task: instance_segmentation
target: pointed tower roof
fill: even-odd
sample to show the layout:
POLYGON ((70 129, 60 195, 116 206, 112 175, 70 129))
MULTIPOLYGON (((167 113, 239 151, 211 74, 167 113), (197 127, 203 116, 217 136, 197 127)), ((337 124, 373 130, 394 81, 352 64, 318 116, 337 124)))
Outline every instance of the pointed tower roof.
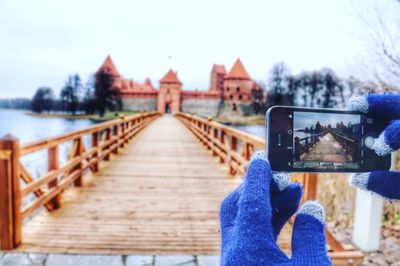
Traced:
POLYGON ((148 89, 154 90, 154 88, 152 84, 150 79, 147 77, 145 80, 144 84, 143 82, 143 88, 144 86, 147 90, 148 89))
POLYGON ((145 80, 144 85, 149 86, 153 87, 152 86, 151 80, 147 77, 145 80))
POLYGON ((251 80, 251 78, 240 59, 241 58, 238 58, 229 72, 225 78, 228 79, 238 79, 247 80, 251 80))
POLYGON ((174 72, 171 68, 164 76, 160 81, 160 83, 176 83, 181 84, 181 82, 178 78, 177 76, 177 72, 174 72))
POLYGON ((122 82, 121 89, 124 90, 129 90, 133 89, 131 82, 129 80, 123 79, 122 82))
POLYGON ((102 70, 103 71, 107 73, 111 74, 115 76, 120 76, 120 74, 117 69, 113 61, 110 56, 111 55, 108 55, 103 63, 99 69, 98 72, 102 70))

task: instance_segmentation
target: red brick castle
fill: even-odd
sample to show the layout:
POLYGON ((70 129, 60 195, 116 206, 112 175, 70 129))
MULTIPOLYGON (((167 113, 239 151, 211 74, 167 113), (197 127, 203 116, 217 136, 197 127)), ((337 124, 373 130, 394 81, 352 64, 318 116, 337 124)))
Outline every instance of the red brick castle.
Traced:
POLYGON ((118 71, 110 56, 108 56, 98 71, 103 71, 110 74, 114 77, 114 82, 113 86, 119 89, 123 100, 124 109, 136 111, 152 111, 157 110, 163 113, 168 112, 175 113, 180 111, 199 114, 205 116, 215 116, 219 113, 240 114, 242 113, 241 107, 250 105, 252 98, 252 90, 261 90, 260 86, 254 81, 253 81, 239 58, 237 59, 230 71, 227 73, 223 65, 214 64, 211 71, 210 86, 208 90, 204 91, 191 91, 183 90, 182 83, 178 77, 177 72, 170 70, 160 79, 158 91, 152 84, 148 77, 143 83, 136 82, 131 79, 124 79, 118 71))

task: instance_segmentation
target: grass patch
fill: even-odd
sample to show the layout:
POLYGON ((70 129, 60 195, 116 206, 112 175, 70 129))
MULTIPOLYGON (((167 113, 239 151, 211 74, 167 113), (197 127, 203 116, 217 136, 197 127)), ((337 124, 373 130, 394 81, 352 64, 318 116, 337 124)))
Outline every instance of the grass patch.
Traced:
MULTIPOLYGON (((124 114, 122 115, 128 116, 133 115, 138 113, 139 112, 129 111, 121 111, 117 112, 106 112, 103 118, 102 119, 108 120, 117 118, 121 115, 124 114)), ((99 115, 96 115, 97 118, 100 118, 99 115)))
POLYGON ((252 116, 230 117, 218 117, 214 119, 215 121, 226 124, 233 125, 264 125, 265 123, 265 116, 259 115, 254 115, 252 116))

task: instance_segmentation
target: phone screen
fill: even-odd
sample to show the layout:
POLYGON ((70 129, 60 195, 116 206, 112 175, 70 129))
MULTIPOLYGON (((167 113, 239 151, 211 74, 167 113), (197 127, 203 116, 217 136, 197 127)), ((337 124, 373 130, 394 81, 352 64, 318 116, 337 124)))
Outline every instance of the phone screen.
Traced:
POLYGON ((267 149, 272 169, 282 171, 311 172, 360 172, 376 170, 386 170, 390 168, 390 156, 378 156, 371 148, 375 140, 384 129, 385 125, 363 114, 355 112, 326 109, 297 108, 291 107, 275 107, 267 114, 267 149))

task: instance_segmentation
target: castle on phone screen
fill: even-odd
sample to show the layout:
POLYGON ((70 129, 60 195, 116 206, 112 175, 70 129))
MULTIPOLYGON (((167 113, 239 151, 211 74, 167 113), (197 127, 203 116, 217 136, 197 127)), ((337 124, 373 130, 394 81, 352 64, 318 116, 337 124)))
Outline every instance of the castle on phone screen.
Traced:
POLYGON ((261 88, 250 76, 240 59, 237 59, 228 72, 224 65, 214 64, 211 69, 210 78, 210 84, 208 90, 185 90, 182 82, 178 76, 178 72, 171 69, 158 81, 158 89, 148 77, 142 82, 138 82, 128 78, 124 78, 117 69, 111 57, 107 57, 96 73, 107 73, 112 75, 113 79, 113 87, 117 88, 120 92, 125 110, 140 111, 158 111, 162 113, 175 113, 179 111, 198 114, 199 115, 212 117, 225 114, 232 115, 241 115, 244 109, 250 105, 254 93, 261 92, 261 88))

